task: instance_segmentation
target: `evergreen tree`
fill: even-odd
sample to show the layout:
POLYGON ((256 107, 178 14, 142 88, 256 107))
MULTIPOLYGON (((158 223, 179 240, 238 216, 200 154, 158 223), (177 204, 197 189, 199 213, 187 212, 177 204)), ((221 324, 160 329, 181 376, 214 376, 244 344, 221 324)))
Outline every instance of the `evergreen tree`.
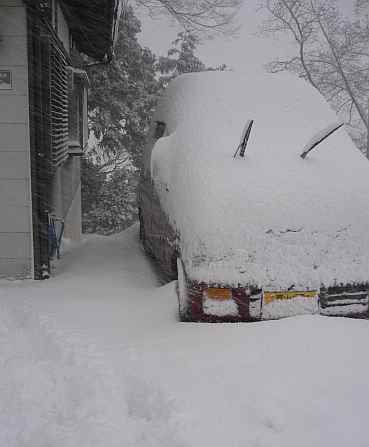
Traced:
POLYGON ((160 81, 165 88, 169 81, 179 75, 186 73, 209 71, 224 71, 229 69, 225 64, 223 64, 217 67, 208 67, 194 54, 200 42, 200 40, 197 35, 192 32, 186 31, 182 31, 177 34, 177 38, 172 42, 172 46, 165 57, 160 57, 157 65, 158 70, 161 74, 160 81))
POLYGON ((205 64, 195 55, 195 51, 199 43, 199 39, 194 33, 183 31, 178 33, 177 38, 172 43, 172 47, 168 51, 167 56, 159 58, 158 67, 159 71, 163 74, 161 78, 165 85, 172 79, 181 74, 193 72, 200 72, 206 70, 205 64))
POLYGON ((81 183, 82 205, 82 227, 83 231, 87 231, 88 221, 87 223, 86 217, 91 211, 91 210, 96 208, 100 196, 100 192, 106 180, 106 174, 102 171, 100 167, 89 158, 82 158, 81 163, 81 183))
POLYGON ((83 226, 84 232, 93 233, 106 234, 106 235, 122 231, 134 222, 137 218, 136 190, 138 181, 138 177, 136 168, 130 166, 117 169, 112 174, 107 176, 90 207, 86 208, 83 217, 83 226))
POLYGON ((136 167, 138 166, 149 122, 160 86, 155 74, 155 57, 149 49, 141 47, 137 39, 137 35, 141 29, 139 20, 134 16, 132 8, 128 7, 121 19, 118 38, 115 49, 115 57, 111 64, 91 66, 88 70, 91 85, 89 96, 89 123, 97 142, 94 155, 98 157, 103 162, 127 160, 127 155, 136 167))
POLYGON ((104 234, 122 230, 136 218, 136 202, 137 166, 139 166, 146 135, 160 85, 156 75, 156 59, 149 49, 141 47, 136 37, 140 30, 140 23, 133 13, 132 8, 127 8, 121 19, 114 59, 110 65, 92 65, 87 69, 90 81, 89 102, 89 126, 95 142, 82 164, 82 208, 83 228, 84 232, 96 232, 104 234))
POLYGON ((90 127, 97 142, 82 166, 83 231, 88 232, 106 234, 122 231, 137 218, 136 190, 141 156, 149 123, 158 95, 170 80, 179 74, 197 71, 215 70, 204 65, 195 54, 199 39, 189 31, 179 33, 166 57, 162 57, 158 62, 149 49, 141 47, 136 37, 140 30, 140 23, 130 8, 123 14, 114 60, 111 65, 97 65, 89 68, 90 85, 89 117, 90 127))

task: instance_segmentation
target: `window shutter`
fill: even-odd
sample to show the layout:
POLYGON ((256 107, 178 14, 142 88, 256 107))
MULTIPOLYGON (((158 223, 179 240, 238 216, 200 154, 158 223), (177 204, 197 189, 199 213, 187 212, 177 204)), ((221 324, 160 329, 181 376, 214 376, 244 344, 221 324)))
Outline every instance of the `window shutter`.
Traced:
POLYGON ((68 67, 68 72, 70 77, 69 88, 69 155, 74 156, 79 156, 83 155, 84 146, 87 142, 87 133, 84 126, 87 124, 87 108, 85 102, 85 90, 88 83, 87 73, 83 70, 76 68, 68 67))
POLYGON ((55 166, 59 166, 65 161, 68 156, 68 139, 69 135, 68 122, 68 80, 67 63, 66 58, 62 52, 52 42, 51 55, 51 106, 50 104, 51 120, 52 148, 52 161, 55 166))
POLYGON ((78 104, 76 100, 76 81, 73 67, 68 67, 69 79, 69 140, 71 145, 76 145, 78 141, 78 128, 77 124, 78 120, 78 104))

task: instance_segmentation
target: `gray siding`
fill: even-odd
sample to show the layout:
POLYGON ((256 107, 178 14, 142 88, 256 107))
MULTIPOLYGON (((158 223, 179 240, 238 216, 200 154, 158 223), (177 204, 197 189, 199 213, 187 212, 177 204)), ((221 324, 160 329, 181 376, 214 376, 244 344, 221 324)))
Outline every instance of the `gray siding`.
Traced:
MULTIPOLYGON (((80 161, 79 157, 69 157, 57 170, 52 181, 51 202, 51 208, 56 217, 64 219, 65 225, 64 236, 74 240, 79 240, 81 236, 81 189, 80 166, 80 161)), ((69 53, 70 47, 69 34, 69 28, 66 19, 57 1, 58 27, 58 36, 63 44, 65 50, 69 53)), ((87 118, 84 130, 84 141, 87 141, 88 133, 87 118)), ((86 109, 86 118, 87 116, 87 92, 85 92, 85 101, 84 106, 86 109)))
POLYGON ((32 275, 32 235, 31 212, 30 176, 28 82, 26 11, 23 2, 18 0, 0 0, 0 22, 1 38, 0 45, 0 70, 11 70, 12 74, 13 88, 9 90, 0 90, 0 255, 0 277, 27 277, 32 275))
POLYGON ((69 157, 65 163, 58 169, 53 179, 52 192, 52 209, 55 215, 65 220, 65 237, 76 240, 79 240, 81 236, 81 190, 80 167, 80 161, 79 157, 69 157))

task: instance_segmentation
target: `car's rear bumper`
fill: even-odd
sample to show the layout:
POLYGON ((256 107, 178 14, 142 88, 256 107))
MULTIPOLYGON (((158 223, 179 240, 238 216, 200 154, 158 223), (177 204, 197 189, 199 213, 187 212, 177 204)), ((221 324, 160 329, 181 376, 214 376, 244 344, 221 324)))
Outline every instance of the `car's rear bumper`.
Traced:
POLYGON ((243 322, 256 321, 260 320, 260 308, 262 293, 261 289, 246 287, 234 287, 230 288, 232 296, 232 303, 219 302, 219 307, 223 309, 218 315, 216 309, 216 300, 213 307, 207 305, 207 301, 205 296, 208 289, 209 285, 203 282, 191 281, 187 281, 187 303, 186 310, 181 316, 183 320, 191 321, 214 322, 243 322), (228 305, 231 310, 228 314, 224 309, 228 305))
POLYGON ((304 314, 319 314, 329 316, 340 316, 360 318, 368 318, 369 310, 369 300, 368 295, 369 283, 338 285, 326 288, 322 288, 315 293, 311 292, 283 292, 276 294, 273 298, 260 288, 246 286, 230 287, 224 285, 220 286, 231 291, 231 297, 229 301, 223 300, 209 300, 206 293, 210 286, 204 282, 188 280, 186 286, 187 292, 186 296, 187 304, 185 310, 180 317, 184 321, 219 322, 247 322, 274 319, 304 314), (280 300, 277 295, 282 296, 280 300))
POLYGON ((322 315, 333 316, 345 316, 363 318, 368 318, 369 297, 368 296, 369 284, 364 283, 362 284, 355 284, 337 285, 326 288, 321 288, 319 295, 320 312, 322 315))

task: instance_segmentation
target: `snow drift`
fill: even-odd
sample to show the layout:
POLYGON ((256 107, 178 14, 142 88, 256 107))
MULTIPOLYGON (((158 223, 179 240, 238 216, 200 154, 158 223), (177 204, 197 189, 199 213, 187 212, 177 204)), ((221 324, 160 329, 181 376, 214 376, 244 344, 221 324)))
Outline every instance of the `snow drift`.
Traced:
POLYGON ((0 447, 7 447, 252 447, 348 447, 368 447, 366 426, 369 392, 369 360, 366 354, 369 326, 367 321, 309 316, 251 324, 181 324, 175 320, 177 304, 173 283, 158 288, 156 274, 142 252, 138 239, 138 228, 134 227, 121 234, 110 237, 89 236, 81 247, 74 247, 59 261, 56 277, 44 282, 0 281, 0 447))

